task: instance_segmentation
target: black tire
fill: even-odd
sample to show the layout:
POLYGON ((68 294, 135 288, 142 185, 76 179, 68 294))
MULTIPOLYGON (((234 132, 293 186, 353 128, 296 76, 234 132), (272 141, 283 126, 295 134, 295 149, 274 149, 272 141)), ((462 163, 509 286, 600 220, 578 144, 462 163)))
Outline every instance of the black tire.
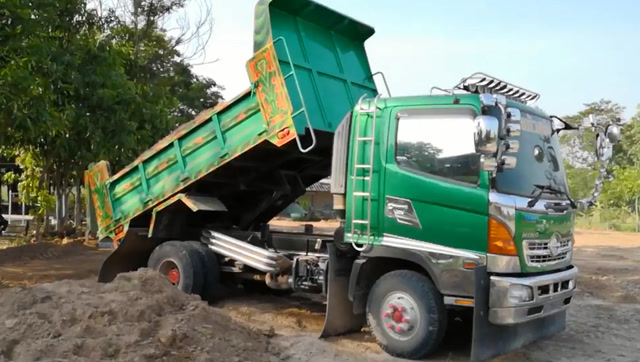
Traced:
POLYGON ((401 358, 412 359, 422 359, 435 352, 443 339, 447 326, 447 313, 442 296, 429 279, 423 275, 413 271, 403 270, 398 270, 386 274, 376 281, 369 294, 367 302, 367 321, 381 348, 390 355, 401 358), (394 308, 384 305, 391 298, 394 308), (401 324, 396 319, 408 318, 409 322, 406 325, 403 319, 401 324), (383 312, 395 311, 384 317, 383 312), (396 305, 405 305, 404 309, 400 309, 396 305), (411 323, 411 317, 418 321, 411 323), (400 332, 396 333, 395 328, 400 328, 400 332), (400 299, 392 299, 399 295, 400 299), (406 311, 408 305, 410 311, 406 311), (399 310, 400 314, 396 314, 399 310))
POLYGON ((359 252, 353 248, 352 244, 344 240, 345 235, 344 231, 345 231, 342 225, 335 230, 334 235, 334 244, 341 253, 346 256, 356 256, 359 252))
POLYGON ((168 276, 170 280, 175 274, 170 275, 171 269, 177 269, 178 273, 177 282, 172 281, 180 290, 188 294, 201 294, 204 280, 203 266, 200 255, 197 250, 188 246, 186 243, 179 241, 168 241, 157 246, 152 253, 148 260, 148 267, 159 272, 164 275, 168 276))
POLYGON ((203 279, 203 287, 200 294, 203 300, 210 302, 213 302, 221 298, 223 294, 220 278, 220 270, 218 260, 216 255, 212 250, 202 243, 197 241, 184 241, 185 245, 189 248, 197 252, 200 258, 204 278, 203 279))

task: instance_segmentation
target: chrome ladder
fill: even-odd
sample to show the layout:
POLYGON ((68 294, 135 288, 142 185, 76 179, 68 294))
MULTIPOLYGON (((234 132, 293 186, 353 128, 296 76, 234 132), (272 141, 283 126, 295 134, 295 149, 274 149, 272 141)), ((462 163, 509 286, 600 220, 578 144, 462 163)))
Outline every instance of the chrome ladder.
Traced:
POLYGON ((378 113, 377 103, 381 94, 377 94, 369 108, 363 108, 363 100, 366 95, 363 95, 359 100, 356 108, 358 112, 355 124, 355 137, 353 163, 351 197, 351 243, 354 249, 358 251, 364 251, 369 245, 371 234, 371 214, 372 192, 372 181, 374 161, 374 151, 377 113, 378 113), (366 201, 366 219, 355 219, 356 201, 359 196, 366 201), (370 136, 361 135, 361 116, 363 113, 372 114, 371 126, 364 129, 370 129, 370 136), (359 164, 359 150, 361 142, 370 142, 368 162, 359 164), (356 230, 356 225, 366 225, 366 233, 364 234, 366 241, 363 246, 358 246, 356 242, 356 231, 360 232, 359 235, 362 235, 363 230, 356 230), (364 188, 368 191, 355 191, 358 180, 361 180, 366 184, 364 188), (368 170, 368 175, 362 176, 358 176, 358 169, 368 170))

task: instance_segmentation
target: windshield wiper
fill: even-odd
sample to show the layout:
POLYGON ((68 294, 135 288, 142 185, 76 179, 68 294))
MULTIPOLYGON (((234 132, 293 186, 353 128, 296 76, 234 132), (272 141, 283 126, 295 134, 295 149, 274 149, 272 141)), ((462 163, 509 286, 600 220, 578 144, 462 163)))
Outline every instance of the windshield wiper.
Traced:
POLYGON ((531 207, 535 206, 540 199, 543 193, 546 191, 552 194, 565 196, 568 200, 572 208, 577 209, 577 205, 575 203, 568 194, 568 193, 561 190, 555 188, 549 185, 545 185, 533 184, 537 190, 532 191, 532 194, 537 191, 539 192, 532 199, 528 201, 527 206, 531 208, 531 207))

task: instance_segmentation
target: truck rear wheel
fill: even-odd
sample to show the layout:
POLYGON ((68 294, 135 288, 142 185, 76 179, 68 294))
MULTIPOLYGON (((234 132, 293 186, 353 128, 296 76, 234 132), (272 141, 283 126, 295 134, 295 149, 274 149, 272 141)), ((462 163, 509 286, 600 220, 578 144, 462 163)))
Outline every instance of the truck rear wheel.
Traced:
POLYGON ((187 294, 201 294, 203 286, 203 266, 199 254, 197 250, 180 241, 168 241, 157 246, 152 253, 148 260, 148 267, 159 272, 167 277, 171 283, 187 294))
POLYGON ((396 357, 411 359, 423 359, 437 350, 444 336, 447 324, 446 310, 442 296, 428 278, 414 271, 398 270, 386 274, 376 281, 369 294, 367 302, 367 321, 373 333, 382 349, 389 354, 396 357))
POLYGON ((223 294, 220 279, 220 272, 218 260, 216 254, 204 244, 198 241, 185 241, 184 243, 188 248, 192 249, 198 253, 202 267, 202 271, 204 276, 202 291, 200 294, 203 300, 210 302, 212 302, 220 298, 223 294))

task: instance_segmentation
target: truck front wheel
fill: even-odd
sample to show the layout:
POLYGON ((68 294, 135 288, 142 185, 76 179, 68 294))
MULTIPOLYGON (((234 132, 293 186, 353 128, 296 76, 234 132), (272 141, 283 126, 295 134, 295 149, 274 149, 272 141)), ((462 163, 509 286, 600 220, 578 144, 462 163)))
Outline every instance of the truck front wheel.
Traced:
POLYGON ((367 302, 367 321, 373 333, 382 349, 389 354, 396 357, 411 359, 423 359, 437 350, 445 334, 447 323, 446 310, 442 296, 429 279, 423 275, 413 271, 405 270, 398 270, 386 274, 376 281, 369 294, 367 302))
POLYGON ((176 241, 168 241, 157 246, 152 253, 148 260, 148 267, 159 272, 167 277, 172 284, 176 285, 179 289, 188 294, 201 294, 203 286, 203 267, 200 255, 196 249, 191 247, 184 242, 176 241))

